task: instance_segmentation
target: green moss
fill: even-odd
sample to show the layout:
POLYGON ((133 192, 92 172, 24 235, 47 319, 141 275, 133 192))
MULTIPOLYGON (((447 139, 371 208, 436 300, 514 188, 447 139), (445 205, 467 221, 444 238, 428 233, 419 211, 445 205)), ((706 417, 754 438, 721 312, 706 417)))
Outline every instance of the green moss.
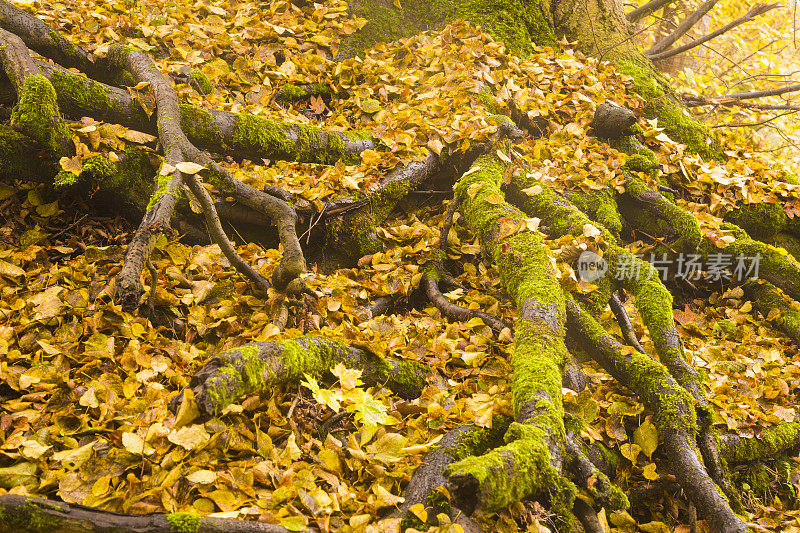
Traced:
POLYGON ((204 95, 212 93, 214 89, 214 86, 208 78, 201 72, 196 70, 192 70, 188 76, 189 83, 199 89, 199 92, 204 95))
POLYGON ((673 98, 666 83, 652 70, 648 70, 630 61, 622 60, 616 62, 618 69, 623 73, 633 78, 633 90, 647 101, 643 112, 648 118, 658 117, 658 127, 663 128, 669 137, 675 141, 686 145, 690 151, 712 160, 723 160, 724 156, 721 144, 707 127, 696 120, 686 115, 681 107, 673 98))
POLYGON ((479 457, 471 456, 449 465, 445 472, 448 477, 470 477, 477 482, 479 492, 476 496, 482 503, 482 509, 491 512, 501 509, 532 494, 549 493, 552 507, 560 513, 566 509, 566 516, 571 516, 571 509, 577 490, 574 484, 564 478, 551 464, 551 456, 547 446, 547 436, 541 429, 529 424, 521 424, 513 422, 506 434, 507 444, 479 457), (513 474, 509 476, 509 465, 513 465, 513 474))
POLYGON ((777 234, 788 226, 788 218, 784 210, 782 205, 775 203, 753 203, 744 205, 725 214, 724 219, 726 221, 735 224, 743 229, 754 238, 760 240, 769 240, 774 239, 777 234))
POLYGON ((800 421, 779 423, 763 431, 760 438, 747 438, 737 439, 736 444, 732 446, 722 442, 721 450, 729 462, 742 462, 757 461, 766 457, 774 457, 787 450, 800 444, 800 421))
POLYGON ((497 40, 503 41, 510 52, 517 55, 525 55, 531 51, 533 44, 555 47, 557 41, 546 16, 542 11, 538 3, 532 3, 521 0, 504 1, 496 0, 470 0, 463 2, 452 0, 408 0, 402 3, 401 9, 376 0, 364 0, 356 4, 355 14, 368 20, 367 24, 353 36, 349 52, 357 56, 378 42, 388 42, 414 35, 422 31, 441 28, 459 17, 477 26, 497 40))
POLYGON ((307 95, 306 91, 300 87, 292 84, 288 84, 281 87, 275 96, 275 100, 280 103, 286 103, 301 99, 307 95))
POLYGON ((180 104, 181 128, 187 136, 192 142, 200 147, 208 147, 215 146, 217 150, 229 151, 230 149, 225 142, 224 136, 218 127, 214 126, 213 116, 208 110, 184 104, 180 104))
POLYGON ((629 155, 636 154, 641 147, 641 145, 635 135, 624 135, 617 138, 607 140, 610 146, 621 152, 629 155))
MULTIPOLYGON (((698 429, 697 418, 694 408, 694 400, 686 389, 668 384, 673 380, 664 365, 645 354, 634 352, 628 355, 622 354, 620 350, 614 350, 613 357, 625 359, 612 364, 621 368, 626 368, 626 376, 629 381, 629 387, 638 394, 642 403, 655 413, 654 421, 660 435, 666 435, 677 431, 695 435, 698 429)), ((581 333, 589 339, 591 345, 602 345, 608 335, 603 327, 587 314, 588 318, 581 333)), ((650 313, 654 312, 658 315, 663 315, 661 306, 651 309, 648 301, 639 313, 650 313)), ((663 316, 658 316, 656 320, 661 320, 663 316)), ((648 329, 652 332, 657 328, 648 329)))
MULTIPOLYGON (((658 162, 657 158, 654 152, 646 147, 643 147, 638 150, 638 154, 643 156, 650 160, 653 165, 657 164, 658 162)), ((641 129, 638 125, 634 125, 640 129, 641 129)))
POLYGON ((156 177, 157 180, 156 189, 151 196, 148 204, 146 209, 148 210, 155 206, 168 191, 170 182, 172 175, 164 175, 158 174, 156 177))
POLYGON ((625 168, 632 171, 650 173, 653 169, 653 161, 645 155, 639 154, 631 156, 626 160, 624 167, 625 168))
POLYGON ((499 125, 505 122, 513 122, 510 117, 500 114, 493 114, 488 117, 489 120, 498 124, 499 125))
POLYGON ((796 310, 783 296, 781 292, 771 284, 755 279, 750 279, 742 285, 748 299, 753 302, 757 310, 764 316, 772 316, 772 310, 776 309, 780 311, 773 320, 773 323, 781 330, 791 337, 796 337, 800 332, 800 311, 796 310))
POLYGON ((47 532, 60 531, 64 525, 63 521, 58 517, 46 514, 42 512, 41 507, 46 507, 56 511, 63 512, 63 509, 57 506, 46 505, 41 505, 33 501, 29 500, 22 505, 14 509, 14 512, 9 512, 0 506, 0 518, 1 528, 8 531, 22 531, 47 532))
POLYGON ((568 191, 564 193, 565 197, 592 220, 601 225, 617 238, 622 228, 622 220, 619 213, 619 208, 617 204, 615 191, 608 189, 603 190, 593 190, 588 193, 580 192, 581 193, 568 191))
MULTIPOLYGON (((100 117, 107 116, 127 116, 131 115, 131 110, 120 105, 115 99, 109 98, 103 85, 93 80, 74 75, 55 69, 50 75, 50 80, 56 92, 63 98, 71 101, 78 111, 100 117)), ((140 112, 143 119, 144 113, 140 112)), ((130 85, 134 85, 131 80, 130 85)))
POLYGON ((61 117, 57 101, 56 91, 48 79, 41 75, 34 75, 26 78, 20 95, 11 115, 11 124, 13 128, 26 134, 42 145, 57 157, 68 155, 67 147, 71 142, 71 133, 61 117))
POLYGON ((168 514, 166 518, 170 526, 171 531, 177 533, 196 533, 199 529, 202 521, 200 517, 192 513, 182 512, 168 514))
MULTIPOLYGON (((692 214, 678 207, 661 194, 657 202, 651 202, 647 207, 643 207, 640 202, 622 201, 625 206, 626 220, 634 227, 658 236, 678 237, 673 243, 658 250, 663 253, 674 253, 674 251, 689 253, 694 253, 702 238, 702 234, 698 219, 692 214)), ((625 190, 631 198, 638 199, 647 193, 648 187, 638 178, 628 173, 628 178, 625 184, 625 190)))
POLYGON ((261 153, 263 157, 303 162, 333 163, 341 157, 342 153, 334 153, 330 145, 321 146, 320 127, 298 124, 289 125, 249 115, 237 114, 235 118, 235 125, 233 135, 233 150, 239 148, 250 154, 254 151, 261 153), (294 139, 290 137, 290 133, 294 135, 294 139))
POLYGON ((492 427, 488 428, 476 427, 472 429, 461 433, 456 444, 446 450, 454 462, 464 459, 471 456, 479 456, 501 441, 508 428, 513 421, 510 417, 503 415, 495 415, 492 420, 492 427))
POLYGON ((350 211, 341 216, 329 221, 327 228, 329 245, 333 245, 342 252, 347 259, 351 260, 381 251, 383 247, 382 241, 377 237, 376 230, 396 207, 399 201, 406 197, 411 189, 408 183, 401 181, 390 181, 382 188, 371 196, 369 202, 358 208, 350 211))

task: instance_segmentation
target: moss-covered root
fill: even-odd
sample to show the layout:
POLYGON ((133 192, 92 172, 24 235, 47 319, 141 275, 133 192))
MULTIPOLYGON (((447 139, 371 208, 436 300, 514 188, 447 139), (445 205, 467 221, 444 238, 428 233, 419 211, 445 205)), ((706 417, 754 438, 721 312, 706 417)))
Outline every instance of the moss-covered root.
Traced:
MULTIPOLYGON (((19 495, 3 494, 0 498, 0 533, 80 533, 90 531, 123 532, 180 533, 228 533, 232 531, 239 533, 289 533, 288 529, 275 525, 244 521, 232 518, 202 517, 192 513, 180 512, 165 514, 134 514, 112 513, 102 509, 19 495)), ((303 529, 298 533, 311 533, 314 529, 303 529)))
POLYGON ((49 81, 45 77, 37 75, 28 77, 25 82, 17 104, 12 111, 11 124, 12 128, 34 139, 48 150, 56 158, 66 156, 75 151, 72 141, 71 133, 61 117, 56 98, 56 93, 49 81))
POLYGON ((584 451, 578 438, 570 433, 566 442, 566 459, 567 465, 566 470, 570 478, 578 485, 587 490, 596 504, 608 510, 622 510, 629 508, 629 502, 627 497, 621 489, 612 484, 607 475, 599 470, 591 461, 584 451))
MULTIPOLYGON (((329 338, 314 336, 307 336, 288 340, 250 343, 221 353, 211 360, 192 377, 190 384, 201 412, 211 415, 219 414, 226 406, 251 393, 266 390, 277 384, 299 382, 305 373, 318 377, 340 362, 351 368, 362 369, 364 381, 369 384, 384 384, 397 394, 406 398, 417 397, 425 385, 429 367, 414 361, 395 358, 382 358, 372 353, 329 338)), ((177 408, 178 397, 173 399, 172 408, 177 408)))
POLYGON ((702 239, 697 251, 705 263, 723 265, 723 271, 726 267, 731 275, 722 279, 742 282, 751 277, 756 277, 768 281, 783 291, 794 300, 800 300, 800 263, 784 249, 778 248, 753 239, 739 227, 728 223, 722 223, 721 229, 731 232, 736 239, 723 248, 717 247, 711 239, 702 239))
POLYGON ((778 203, 752 203, 746 204, 726 213, 723 217, 725 221, 736 225, 744 230, 755 239, 766 242, 772 242, 780 232, 787 231, 797 234, 800 222, 789 218, 782 205, 778 203))
POLYGON ((566 191, 563 195, 592 220, 602 225, 617 238, 622 228, 622 220, 619 213, 619 209, 617 204, 615 191, 608 189, 587 192, 579 192, 581 193, 566 191))
POLYGON ((156 170, 151 165, 148 152, 129 144, 125 149, 115 151, 118 160, 112 161, 105 155, 101 154, 83 161, 82 168, 78 175, 66 170, 61 170, 55 177, 54 184, 58 187, 84 187, 94 190, 99 190, 105 202, 113 208, 115 212, 127 214, 139 218, 146 212, 149 201, 154 191, 153 176, 156 170))
MULTIPOLYGON (((664 286, 655 270, 650 264, 635 257, 617 244, 616 238, 603 226, 599 226, 603 240, 607 242, 606 257, 610 267, 609 276, 618 281, 619 285, 636 297, 636 306, 649 332, 661 361, 667 366, 682 386, 687 387, 696 399, 705 405, 707 402, 700 386, 697 373, 684 359, 678 333, 675 329, 672 314, 672 296, 664 286)), ((552 238, 568 234, 582 234, 584 225, 592 222, 583 212, 553 190, 545 183, 526 176, 515 176, 508 186, 509 197, 529 215, 540 218, 552 238), (542 191, 534 195, 524 194, 523 190, 538 185, 542 191)), ((691 224, 687 219, 686 226, 691 224)))
POLYGON ((555 511, 572 525, 576 523, 571 511, 576 487, 560 474, 565 434, 561 397, 562 375, 568 356, 564 341, 564 297, 539 233, 528 229, 525 213, 503 201, 499 202, 504 166, 495 153, 478 158, 453 188, 461 200, 460 210, 467 224, 481 239, 485 249, 498 265, 501 281, 519 309, 513 352, 512 391, 516 421, 506 435, 506 445, 478 458, 468 458, 451 465, 446 472, 451 481, 451 495, 466 512, 478 507, 490 510, 504 507, 528 495, 550 489, 555 511))
POLYGON ((447 481, 443 472, 452 462, 471 456, 478 456, 502 442, 502 435, 506 432, 511 420, 503 416, 498 416, 493 419, 492 428, 482 428, 470 424, 458 426, 447 432, 434 449, 426 454, 421 464, 414 472, 403 494, 405 499, 393 515, 401 518, 401 532, 411 528, 422 530, 426 529, 425 525, 416 514, 409 511, 413 505, 422 504, 425 508, 429 524, 434 525, 435 518, 439 513, 453 514, 460 511, 451 507, 448 501, 439 489, 445 487, 447 481))
POLYGON ((624 74, 630 76, 633 80, 633 90, 645 99, 644 114, 649 118, 658 118, 658 127, 663 128, 668 136, 675 141, 686 145, 690 151, 712 160, 724 160, 724 155, 721 144, 708 127, 687 115, 670 90, 668 84, 658 75, 649 62, 638 64, 626 59, 616 60, 617 68, 624 74))
POLYGON ((350 197, 335 201, 326 205, 323 212, 329 217, 326 222, 327 248, 338 256, 329 258, 332 264, 346 265, 354 263, 360 257, 378 252, 382 249, 382 244, 376 234, 376 228, 380 226, 396 207, 399 202, 441 168, 440 157, 431 151, 423 161, 413 161, 407 164, 401 164, 391 171, 375 189, 367 191, 367 197, 350 197))
POLYGON ((657 233, 676 239, 670 246, 670 251, 687 253, 695 251, 701 239, 701 233, 699 223, 695 216, 678 207, 658 192, 647 188, 642 181, 629 175, 625 185, 625 192, 638 209, 624 209, 626 221, 633 227, 637 228, 637 218, 647 217, 645 229, 650 229, 649 226, 653 224, 652 218, 658 219, 656 224, 661 223, 657 233))
POLYGON ((800 420, 791 422, 785 422, 768 428, 757 438, 748 438, 733 434, 726 434, 720 435, 719 449, 728 462, 739 463, 757 461, 778 457, 782 453, 800 446, 800 420))
POLYGON ((369 131, 339 132, 324 130, 316 126, 278 122, 252 115, 230 113, 193 107, 185 104, 180 107, 181 125, 187 135, 198 148, 230 154, 237 158, 284 160, 326 164, 332 164, 341 160, 347 164, 359 163, 361 151, 375 148, 377 143, 369 131))
POLYGON ((568 299, 566 303, 568 333, 580 345, 621 384, 636 393, 644 405, 653 412, 662 447, 673 471, 687 494, 693 501, 700 515, 708 520, 714 530, 724 532, 744 532, 747 528, 732 511, 723 495, 719 492, 698 456, 694 442, 698 427, 693 398, 675 380, 664 366, 646 355, 627 349, 610 336, 589 314, 584 312, 574 301, 568 299))
POLYGON ((446 470, 452 503, 469 514, 480 508, 487 511, 499 510, 533 493, 549 493, 551 510, 559 517, 559 531, 579 531, 580 526, 571 510, 578 490, 575 485, 564 477, 554 465, 551 451, 553 442, 542 429, 527 423, 513 422, 506 434, 507 444, 478 457, 471 456, 450 465, 446 470))
MULTIPOLYGON (((12 128, 32 138, 47 150, 57 159, 75 152, 69 129, 62 119, 55 90, 32 59, 29 50, 20 38, 0 27, 0 64, 7 77, 12 83, 18 96, 17 104, 12 111, 11 122, 12 128)), ((0 8, 0 15, 4 12, 0 8)))
MULTIPOLYGON (((185 104, 180 106, 181 127, 191 142, 199 148, 238 158, 299 160, 311 163, 327 164, 341 160, 347 163, 358 163, 363 150, 376 148, 378 143, 370 131, 334 132, 303 124, 272 121, 261 117, 193 107, 185 104)), ((155 134, 154 125, 142 108, 127 91, 74 74, 57 66, 33 60, 55 87, 62 110, 76 116, 86 115, 155 134)))
POLYGON ((790 300, 786 298, 780 290, 772 284, 763 280, 749 279, 742 286, 746 298, 752 302, 755 308, 777 328, 793 340, 796 344, 800 346, 800 313, 790 300))

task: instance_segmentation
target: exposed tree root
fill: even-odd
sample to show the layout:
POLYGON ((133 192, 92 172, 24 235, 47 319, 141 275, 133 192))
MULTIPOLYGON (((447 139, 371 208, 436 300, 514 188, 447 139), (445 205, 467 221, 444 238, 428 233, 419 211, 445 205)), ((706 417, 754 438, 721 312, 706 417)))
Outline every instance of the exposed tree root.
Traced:
POLYGON ((479 318, 494 331, 498 333, 505 329, 512 329, 501 320, 485 312, 475 309, 469 309, 449 301, 442 293, 439 287, 439 280, 446 276, 443 263, 443 257, 429 261, 424 267, 424 271, 421 283, 429 300, 440 310, 443 315, 454 321, 466 321, 472 318, 479 318))
POLYGON ((40 70, 31 58, 27 48, 19 37, 0 28, 0 60, 4 71, 16 90, 18 101, 12 112, 11 123, 12 128, 30 137, 49 151, 49 158, 57 160, 61 157, 74 153, 74 148, 69 130, 62 118, 56 99, 56 93, 51 84, 42 75, 40 70))
POLYGON ((637 394, 642 403, 656 414, 654 419, 671 468, 702 516, 710 522, 715 531, 725 532, 746 531, 746 527, 732 511, 724 497, 719 493, 696 452, 694 442, 697 429, 697 419, 692 399, 661 364, 642 354, 634 353, 626 355, 622 345, 609 336, 597 322, 573 301, 567 300, 568 329, 596 361, 604 367, 614 378, 637 394))
MULTIPOLYGON (((98 508, 18 495, 4 494, 0 496, 0 512, 4 518, 0 525, 0 533, 39 533, 45 531, 64 533, 80 533, 90 531, 113 531, 117 533, 173 533, 177 531, 196 531, 207 533, 290 533, 289 529, 279 525, 225 518, 203 517, 190 513, 150 514, 129 514, 106 511, 98 508)), ((301 533, 317 533, 317 529, 304 529, 301 533)))
POLYGON ((502 434, 507 430, 510 420, 497 416, 491 428, 482 428, 471 425, 457 426, 445 434, 433 450, 425 455, 420 466, 415 471, 404 492, 405 500, 393 514, 393 516, 401 517, 401 532, 410 526, 420 530, 422 525, 416 515, 408 511, 413 506, 420 503, 424 506, 428 519, 428 523, 433 525, 438 514, 443 512, 456 517, 461 511, 449 505, 444 495, 440 490, 446 487, 446 479, 444 472, 448 466, 457 460, 469 455, 481 455, 501 441, 502 434))
MULTIPOLYGON (((324 337, 306 336, 288 340, 250 343, 221 353, 210 360, 193 376, 189 386, 194 393, 194 398, 203 415, 216 415, 231 403, 252 393, 265 391, 276 385, 286 383, 298 383, 305 373, 318 377, 341 362, 350 368, 358 368, 363 371, 362 378, 367 384, 383 384, 401 397, 410 398, 417 397, 424 386, 429 369, 426 365, 407 360, 387 357, 382 358, 370 352, 324 337)), ((176 410, 182 397, 178 396, 171 401, 171 409, 176 410)))
POLYGON ((759 461, 767 457, 776 457, 787 451, 800 446, 800 421, 782 423, 766 429, 759 437, 746 438, 738 435, 728 434, 720 434, 720 451, 729 462, 742 462, 759 461))
POLYGON ((634 331, 633 326, 620 298, 619 291, 614 291, 609 300, 610 307, 620 327, 622 333, 628 345, 633 346, 639 353, 646 353, 644 349, 639 342, 634 331))

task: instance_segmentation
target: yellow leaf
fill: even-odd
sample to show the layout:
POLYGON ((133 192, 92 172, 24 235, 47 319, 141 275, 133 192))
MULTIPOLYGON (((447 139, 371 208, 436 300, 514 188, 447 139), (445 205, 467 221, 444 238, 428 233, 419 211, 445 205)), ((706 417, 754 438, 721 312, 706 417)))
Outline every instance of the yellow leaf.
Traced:
POLYGON ((650 463, 644 467, 643 472, 644 477, 649 480, 652 481, 656 480, 660 477, 656 470, 656 463, 650 463))
POLYGON ((196 174, 200 171, 208 167, 192 162, 180 162, 175 165, 178 170, 183 173, 188 174, 196 174))
POLYGON ((369 114, 375 113, 381 109, 382 105, 379 100, 372 99, 362 100, 359 106, 362 111, 369 114))
POLYGON ((3 260, 0 260, 0 275, 5 277, 14 279, 15 281, 19 281, 25 277, 25 270, 17 266, 7 262, 3 260))
POLYGON ((172 430, 167 437, 169 441, 182 447, 187 450, 192 450, 210 438, 209 434, 205 430, 202 425, 196 424, 188 427, 183 427, 177 430, 172 430))
POLYGON ((649 457, 651 457, 658 444, 658 434, 657 429, 653 423, 649 420, 645 420, 634 432, 634 441, 641 449, 643 453, 649 457))
POLYGON ((119 137, 121 137, 131 142, 142 144, 155 141, 156 137, 139 131, 127 129, 119 133, 119 137))
POLYGON ((442 150, 444 146, 443 142, 437 138, 435 139, 430 139, 427 143, 427 147, 431 150, 438 155, 440 155, 442 150))
POLYGON ((474 183, 469 186, 467 190, 467 194, 470 198, 474 199, 478 191, 484 187, 486 185, 483 183, 474 183))
POLYGON ((47 204, 36 206, 36 210, 39 215, 46 218, 54 215, 60 212, 58 202, 58 200, 47 204))
POLYGON ((543 189, 540 185, 535 185, 533 186, 528 188, 522 189, 522 192, 529 196, 533 196, 537 195, 541 193, 543 189))
POLYGON ((418 503, 413 505, 408 510, 417 517, 421 522, 426 523, 427 521, 427 511, 422 503, 418 503))
POLYGON ((155 451, 153 447, 145 442, 143 439, 134 433, 128 432, 124 432, 122 436, 122 444, 129 453, 138 455, 142 454, 149 455, 155 451))
POLYGON ((505 202, 503 195, 497 193, 493 193, 484 197, 485 202, 495 205, 499 205, 505 202))

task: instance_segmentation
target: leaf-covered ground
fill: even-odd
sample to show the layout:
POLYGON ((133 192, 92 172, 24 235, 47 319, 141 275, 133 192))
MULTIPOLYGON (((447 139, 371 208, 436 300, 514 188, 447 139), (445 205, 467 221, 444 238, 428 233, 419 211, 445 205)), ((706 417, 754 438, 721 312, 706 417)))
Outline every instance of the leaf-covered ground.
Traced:
MULTIPOLYGON (((422 276, 421 266, 438 246, 443 209, 440 194, 411 211, 398 213, 379 231, 386 251, 362 258, 357 267, 323 275, 312 265, 304 281, 321 297, 293 305, 288 328, 282 332, 272 322, 279 294, 258 298, 215 247, 161 241, 153 257, 158 274, 155 317, 126 314, 110 298, 130 227, 28 183, 0 187, 0 402, 0 487, 119 511, 138 512, 187 510, 278 523, 295 530, 311 525, 326 530, 359 531, 397 504, 405 484, 423 456, 446 430, 465 421, 489 426, 495 413, 510 414, 508 332, 496 335, 478 319, 451 324, 413 291, 422 276), (205 424, 195 423, 189 413, 169 414, 168 402, 212 353, 248 342, 317 331, 368 346, 376 352, 426 361, 432 369, 430 383, 418 400, 401 401, 384 389, 364 388, 356 371, 339 368, 332 384, 313 381, 248 398, 205 424), (397 313, 361 321, 363 307, 382 295, 397 295, 397 313)), ((235 175, 258 187, 272 182, 315 204, 371 186, 387 169, 453 142, 466 147, 496 130, 478 93, 482 84, 491 88, 501 111, 512 101, 545 131, 544 137, 517 146, 516 172, 538 172, 559 189, 585 192, 621 184, 625 156, 587 134, 595 106, 608 99, 636 110, 640 100, 625 91, 628 80, 610 67, 571 51, 542 50, 523 60, 505 54, 503 46, 464 24, 374 49, 364 59, 332 60, 361 21, 348 16, 344 1, 298 7, 288 2, 142 2, 20 3, 98 55, 121 38, 152 53, 165 73, 181 76, 196 68, 208 76, 216 89, 203 97, 189 84, 178 85, 181 96, 196 104, 345 129, 373 129, 385 150, 364 152, 361 165, 314 165, 268 161, 228 163, 235 175), (282 104, 275 97, 288 84, 320 83, 334 89, 333 97, 282 104)), ((796 420, 800 380, 800 354, 787 338, 769 327, 736 288, 709 293, 685 287, 677 318, 690 363, 704 370, 720 428, 751 436, 780 421, 796 420)), ((757 146, 742 138, 729 139, 738 157, 723 165, 704 162, 664 135, 655 122, 639 121, 647 142, 683 199, 679 204, 698 215, 706 231, 718 231, 721 250, 727 243, 718 218, 737 201, 782 201, 791 210, 799 193, 769 183, 782 169, 777 161, 757 155, 757 146)), ((566 408, 581 412, 590 424, 583 437, 606 444, 619 458, 616 482, 629 491, 672 476, 656 467, 658 437, 648 412, 604 372, 587 362, 588 388, 579 394, 564 389, 566 408)), ((450 264, 465 288, 446 293, 451 300, 513 321, 514 313, 492 268, 484 263, 476 237, 457 224, 448 236, 450 264)), ((773 464, 767 471, 742 472, 753 524, 776 531, 799 530, 797 458, 773 464)), ((673 526, 688 532, 684 499, 658 494, 626 512, 603 516, 615 530, 634 532, 636 521, 657 532, 673 526)), ((84 147, 80 157, 114 149, 115 137, 149 139, 141 134, 86 119, 74 128, 84 147)), ((547 512, 533 502, 482 519, 496 532, 549 527, 547 512)), ((566 288, 579 283, 565 259, 592 236, 578 235, 547 242, 566 288)), ((276 267, 280 252, 247 243, 237 251, 266 277, 276 267)), ((634 308, 627 307, 646 349, 653 350, 634 308)), ((638 234, 630 249, 647 254, 652 241, 638 234)), ((607 330, 620 332, 609 309, 601 317, 607 330)))

